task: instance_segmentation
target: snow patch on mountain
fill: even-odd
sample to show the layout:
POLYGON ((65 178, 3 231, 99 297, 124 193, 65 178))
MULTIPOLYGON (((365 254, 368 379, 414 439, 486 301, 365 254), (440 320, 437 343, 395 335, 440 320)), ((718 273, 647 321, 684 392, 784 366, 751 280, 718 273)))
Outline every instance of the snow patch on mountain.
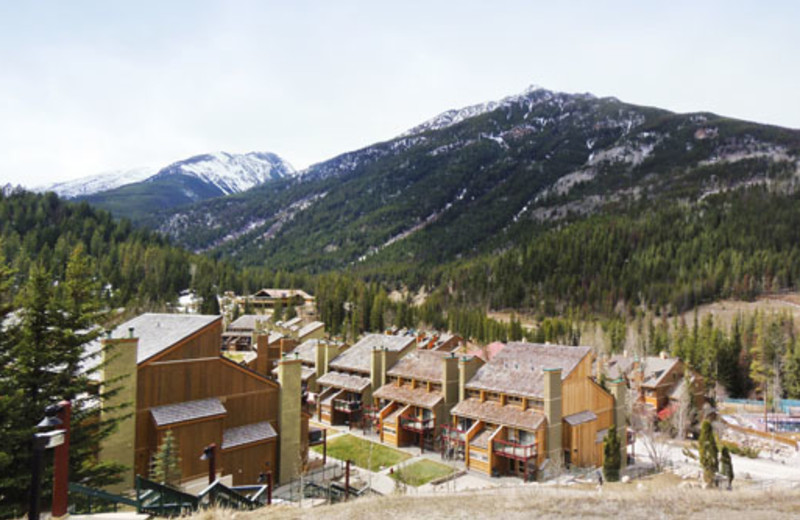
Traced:
POLYGON ((207 183, 215 186, 226 195, 241 192, 268 181, 294 175, 296 171, 289 163, 273 153, 252 152, 245 154, 231 154, 224 152, 200 155, 176 162, 164 168, 147 181, 151 182, 165 176, 182 174, 195 177, 207 183))
POLYGON ((158 168, 150 167, 141 167, 132 169, 116 170, 63 182, 31 188, 36 192, 54 192, 61 197, 70 199, 117 188, 129 184, 144 181, 157 173, 158 168))

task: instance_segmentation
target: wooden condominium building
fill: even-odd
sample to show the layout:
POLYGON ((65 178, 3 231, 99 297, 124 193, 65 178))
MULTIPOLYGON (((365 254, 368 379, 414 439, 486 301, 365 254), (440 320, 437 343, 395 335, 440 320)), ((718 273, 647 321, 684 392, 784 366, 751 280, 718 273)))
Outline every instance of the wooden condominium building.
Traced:
POLYGON ((297 306, 306 303, 313 303, 314 297, 302 290, 291 289, 264 288, 249 296, 236 298, 236 303, 243 307, 248 300, 254 310, 271 310, 277 307, 297 306))
POLYGON ((550 464, 573 464, 579 466, 594 466, 603 463, 603 436, 615 420, 624 422, 624 384, 614 385, 614 392, 619 395, 615 410, 615 398, 591 379, 592 357, 590 348, 522 343, 509 343, 490 361, 478 369, 464 385, 460 402, 452 410, 453 426, 444 432, 444 439, 453 449, 462 450, 468 468, 492 475, 514 475, 531 479, 538 469, 544 468, 548 459, 550 464))
MULTIPOLYGON (((434 442, 442 427, 450 424, 450 410, 458 403, 459 393, 459 358, 453 353, 430 350, 416 350, 396 362, 387 372, 387 382, 372 395, 378 403, 378 416, 382 441, 395 446, 418 445, 423 449, 434 449, 434 442)), ((463 365, 473 364, 473 370, 482 362, 475 358, 462 361, 463 365)))
MULTIPOLYGON (((288 353, 289 357, 295 356, 301 360, 302 366, 301 374, 303 391, 315 394, 319 392, 319 388, 317 384, 317 379, 326 373, 329 363, 340 354, 347 349, 347 345, 342 342, 332 340, 318 339, 310 339, 298 345, 288 353)), ((274 373, 277 375, 278 368, 274 368, 274 373)))
POLYGON ((130 468, 121 489, 131 488, 134 474, 149 476, 155 455, 167 432, 171 430, 179 446, 182 483, 207 476, 208 464, 199 459, 205 447, 215 443, 217 450, 217 469, 222 476, 230 475, 234 485, 256 483, 260 474, 270 469, 280 482, 288 481, 297 474, 305 457, 307 446, 308 416, 301 411, 300 360, 280 361, 278 382, 221 356, 222 319, 218 316, 163 314, 144 314, 121 325, 103 340, 106 357, 103 379, 122 386, 112 403, 133 403, 132 417, 121 422, 118 431, 101 446, 101 458, 121 462, 130 468))
POLYGON ((354 345, 330 361, 326 373, 318 377, 317 384, 320 391, 317 401, 318 414, 320 419, 331 424, 344 424, 353 425, 363 417, 367 407, 372 409, 372 393, 386 383, 386 372, 396 361, 414 350, 417 338, 409 335, 399 336, 376 334, 367 334, 354 345))
POLYGON ((424 332, 417 335, 417 344, 418 348, 443 352, 457 352, 463 343, 463 339, 456 335, 448 333, 432 332, 424 332))

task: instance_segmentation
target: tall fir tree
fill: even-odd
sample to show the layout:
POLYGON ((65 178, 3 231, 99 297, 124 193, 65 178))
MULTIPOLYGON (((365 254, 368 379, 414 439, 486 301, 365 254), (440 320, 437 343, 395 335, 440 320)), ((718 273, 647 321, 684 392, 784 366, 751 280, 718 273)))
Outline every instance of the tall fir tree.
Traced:
POLYGON ((611 425, 608 430, 603 442, 603 452, 604 456, 603 465, 603 473, 607 482, 615 482, 620 480, 621 458, 621 446, 619 437, 617 433, 615 425, 611 425))
POLYGON ((716 441, 711 423, 707 419, 702 423, 699 441, 699 453, 701 466, 702 466, 704 482, 708 485, 712 485, 719 467, 718 452, 716 441))

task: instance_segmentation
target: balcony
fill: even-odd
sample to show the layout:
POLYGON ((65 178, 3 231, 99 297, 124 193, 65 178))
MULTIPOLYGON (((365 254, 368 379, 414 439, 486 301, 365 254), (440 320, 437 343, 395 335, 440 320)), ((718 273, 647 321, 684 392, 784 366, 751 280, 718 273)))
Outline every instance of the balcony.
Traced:
POLYGON ((441 427, 441 437, 444 442, 449 443, 455 443, 461 445, 465 445, 466 436, 466 432, 465 432, 457 427, 445 425, 441 427))
POLYGON ((418 433, 424 433, 433 430, 435 427, 435 422, 433 417, 425 419, 412 415, 400 415, 400 428, 418 433))
POLYGON ((513 441, 495 440, 492 443, 492 450, 495 455, 511 459, 526 461, 536 456, 537 452, 537 446, 536 442, 528 444, 521 444, 513 441))
POLYGON ((362 407, 362 404, 360 400, 356 400, 334 399, 332 403, 335 411, 347 414, 352 414, 360 411, 362 407))

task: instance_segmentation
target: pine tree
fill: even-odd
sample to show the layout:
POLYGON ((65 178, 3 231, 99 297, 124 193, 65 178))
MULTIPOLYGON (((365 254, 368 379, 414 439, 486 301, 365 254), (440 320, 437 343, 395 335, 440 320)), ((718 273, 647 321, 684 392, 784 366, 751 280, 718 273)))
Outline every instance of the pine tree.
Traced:
POLYGON ((177 438, 174 437, 172 430, 168 430, 165 435, 154 457, 152 473, 153 479, 164 484, 172 486, 176 486, 180 484, 181 474, 181 460, 177 438))
MULTIPOLYGON (((99 285, 92 275, 92 264, 79 245, 69 257, 62 283, 54 284, 52 274, 39 262, 31 266, 28 278, 17 301, 17 320, 4 323, 0 345, 0 360, 3 376, 0 380, 0 438, 3 454, 0 458, 0 465, 14 469, 0 472, 1 518, 24 509, 29 479, 30 438, 47 405, 62 400, 69 400, 73 402, 70 436, 70 479, 94 486, 111 484, 120 481, 121 465, 113 463, 101 463, 96 456, 99 442, 112 432, 119 416, 101 416, 100 411, 105 399, 116 391, 113 384, 98 393, 91 376, 99 364, 87 350, 87 345, 100 335, 104 315, 99 309, 99 285)), ((0 267, 0 291, 5 284, 3 277, 7 270, 0 267)), ((50 489, 49 474, 46 470, 43 490, 50 489)))
POLYGON ((704 482, 709 486, 713 483, 719 467, 718 450, 711 423, 707 419, 702 423, 699 441, 699 449, 700 461, 703 471, 704 482))
POLYGON ((727 478, 728 484, 728 489, 730 490, 732 486, 732 482, 734 478, 734 473, 732 461, 730 453, 727 447, 724 446, 721 453, 720 463, 721 467, 721 473, 727 478))
POLYGON ((603 471, 605 479, 609 482, 614 482, 619 481, 620 477, 621 461, 621 446, 619 437, 617 434, 615 425, 611 425, 604 439, 603 452, 604 452, 603 471))

